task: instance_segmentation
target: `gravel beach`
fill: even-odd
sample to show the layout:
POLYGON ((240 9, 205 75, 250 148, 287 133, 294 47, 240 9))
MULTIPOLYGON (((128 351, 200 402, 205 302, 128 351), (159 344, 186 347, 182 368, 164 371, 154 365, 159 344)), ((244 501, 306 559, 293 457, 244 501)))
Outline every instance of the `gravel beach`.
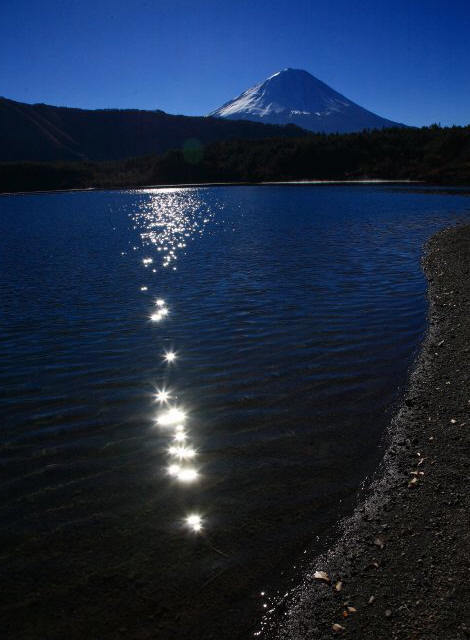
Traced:
POLYGON ((425 250, 423 266, 429 285, 429 328, 403 403, 391 425, 386 453, 382 465, 363 502, 343 525, 341 537, 335 547, 312 563, 301 585, 278 606, 274 621, 267 621, 262 636, 285 640, 301 640, 341 636, 361 639, 456 640, 470 637, 470 499, 468 488, 470 463, 470 225, 445 229, 431 238, 425 250))

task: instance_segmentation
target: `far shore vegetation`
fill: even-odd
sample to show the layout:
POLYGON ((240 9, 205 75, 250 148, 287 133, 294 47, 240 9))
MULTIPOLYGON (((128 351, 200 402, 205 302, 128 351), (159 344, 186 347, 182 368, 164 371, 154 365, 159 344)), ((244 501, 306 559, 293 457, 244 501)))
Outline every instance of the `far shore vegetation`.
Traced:
POLYGON ((434 125, 423 128, 397 128, 348 134, 310 134, 303 137, 282 137, 252 140, 240 139, 213 142, 205 146, 193 139, 178 149, 170 150, 158 155, 149 155, 110 162, 12 162, 0 164, 0 192, 11 192, 91 188, 129 188, 160 184, 283 181, 316 179, 356 180, 365 179, 416 180, 436 184, 470 185, 470 127, 443 127, 434 125))

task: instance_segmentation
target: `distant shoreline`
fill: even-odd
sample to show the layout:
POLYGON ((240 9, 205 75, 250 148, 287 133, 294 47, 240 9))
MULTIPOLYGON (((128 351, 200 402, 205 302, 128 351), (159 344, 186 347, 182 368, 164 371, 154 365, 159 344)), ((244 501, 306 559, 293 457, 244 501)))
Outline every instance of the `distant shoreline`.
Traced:
POLYGON ((149 189, 194 188, 240 186, 312 186, 335 185, 345 185, 349 186, 358 185, 405 184, 429 184, 423 181, 415 180, 369 179, 363 179, 361 180, 303 180, 281 181, 241 182, 211 182, 197 183, 155 184, 142 186, 98 187, 92 187, 61 189, 24 191, 0 192, 0 196, 49 194, 62 193, 106 191, 137 191, 149 189))

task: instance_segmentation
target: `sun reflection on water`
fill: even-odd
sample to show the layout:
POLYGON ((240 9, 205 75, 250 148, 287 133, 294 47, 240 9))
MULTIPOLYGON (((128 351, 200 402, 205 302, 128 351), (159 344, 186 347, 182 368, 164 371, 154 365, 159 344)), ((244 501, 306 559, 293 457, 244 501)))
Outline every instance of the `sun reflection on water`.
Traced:
POLYGON ((173 446, 169 448, 169 454, 181 460, 191 459, 196 456, 196 451, 190 447, 180 446, 173 446))
MULTIPOLYGON (((155 189, 139 190, 145 197, 141 202, 137 211, 132 214, 133 226, 140 234, 144 256, 140 260, 141 265, 155 275, 163 268, 176 269, 176 264, 179 254, 184 254, 189 242, 202 235, 214 216, 216 210, 212 204, 210 211, 199 195, 199 189, 175 188, 173 189, 155 189)), ((192 446, 190 434, 185 428, 188 416, 184 407, 174 405, 174 391, 167 388, 166 382, 160 387, 156 387, 154 398, 156 402, 162 405, 155 418, 155 422, 169 437, 168 448, 165 452, 169 459, 167 474, 182 484, 190 484, 199 479, 200 471, 193 464, 199 452, 192 446)), ((149 319, 154 325, 161 325, 163 321, 173 316, 164 297, 155 297, 149 319)), ((190 513, 184 520, 186 526, 196 534, 203 531, 203 518, 196 513, 190 513)), ((168 365, 175 363, 179 354, 171 348, 162 353, 163 362, 168 365)), ((150 292, 151 288, 150 282, 139 287, 141 292, 150 292)), ((132 246, 133 251, 138 251, 140 247, 132 246)))
POLYGON ((177 354, 173 351, 170 350, 170 351, 165 352, 163 357, 164 359, 167 363, 171 363, 175 361, 177 357, 177 354))
POLYGON ((181 408, 172 407, 165 412, 159 415, 157 419, 157 423, 161 426, 171 426, 183 423, 186 418, 186 414, 181 408))
POLYGON ((166 305, 165 301, 161 299, 158 299, 155 304, 157 311, 151 314, 150 319, 154 322, 159 322, 165 318, 169 313, 169 309, 166 305))
POLYGON ((192 482, 197 479, 198 475, 199 475, 196 469, 189 467, 181 468, 177 475, 177 479, 183 482, 188 483, 192 482))
POLYGON ((197 514, 192 514, 187 517, 185 521, 188 527, 189 526, 194 532, 198 532, 201 531, 203 525, 201 516, 197 514))
MULTIPOLYGON (((167 268, 171 265, 176 270, 175 264, 178 258, 178 252, 186 250, 188 241, 204 233, 204 229, 214 216, 214 211, 209 209, 199 196, 199 189, 176 189, 165 189, 145 190, 141 192, 149 196, 140 205, 139 210, 132 215, 135 228, 139 230, 143 244, 148 247, 153 246, 159 253, 162 267, 167 268)), ((142 260, 146 267, 153 263, 153 258, 147 257, 142 260)))
POLYGON ((167 389, 163 388, 161 389, 157 389, 157 392, 155 396, 156 401, 160 403, 167 403, 172 397, 170 393, 167 389))
POLYGON ((187 483, 192 482, 197 479, 198 475, 197 470, 191 467, 184 466, 184 467, 179 464, 172 464, 168 467, 168 471, 170 475, 175 477, 180 481, 187 483))

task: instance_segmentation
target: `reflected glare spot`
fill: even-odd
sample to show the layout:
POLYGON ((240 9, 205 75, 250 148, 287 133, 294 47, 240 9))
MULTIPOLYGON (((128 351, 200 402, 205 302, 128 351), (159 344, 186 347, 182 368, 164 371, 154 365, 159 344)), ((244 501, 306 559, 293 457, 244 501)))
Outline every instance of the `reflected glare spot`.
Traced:
POLYGON ((174 362, 177 356, 175 352, 171 351, 166 351, 163 357, 165 361, 169 363, 174 362))
POLYGON ((180 430, 176 432, 174 436, 174 440, 178 442, 184 442, 187 436, 182 430, 180 430))
POLYGON ((142 286, 140 289, 140 291, 147 291, 148 289, 148 287, 146 286, 142 286))
POLYGON ((149 258, 144 258, 142 261, 142 263, 146 266, 153 263, 153 259, 148 257, 149 258))
POLYGON ((177 408, 171 408, 166 412, 160 415, 157 420, 158 424, 162 426, 169 426, 174 425, 178 423, 184 422, 186 415, 183 411, 177 408))
POLYGON ((158 312, 151 315, 150 318, 152 322, 160 322, 163 318, 164 316, 160 313, 162 312, 158 312))
POLYGON ((158 402, 163 403, 167 402, 171 397, 170 392, 164 389, 158 389, 155 397, 158 402))
POLYGON ((156 306, 161 307, 165 306, 165 300, 161 299, 157 299, 155 303, 156 306))
POLYGON ((190 514, 186 519, 186 524, 195 532, 200 532, 202 529, 202 517, 196 514, 190 514))
POLYGON ((191 468, 182 468, 177 474, 177 479, 183 482, 191 482, 195 480, 198 476, 198 473, 195 469, 191 468))
POLYGON ((173 446, 169 448, 169 454, 179 458, 181 460, 191 459, 195 457, 196 453, 194 449, 181 446, 173 446))
POLYGON ((181 470, 181 469, 180 465, 176 464, 172 464, 168 469, 169 474, 175 477, 178 476, 178 475, 181 470))

